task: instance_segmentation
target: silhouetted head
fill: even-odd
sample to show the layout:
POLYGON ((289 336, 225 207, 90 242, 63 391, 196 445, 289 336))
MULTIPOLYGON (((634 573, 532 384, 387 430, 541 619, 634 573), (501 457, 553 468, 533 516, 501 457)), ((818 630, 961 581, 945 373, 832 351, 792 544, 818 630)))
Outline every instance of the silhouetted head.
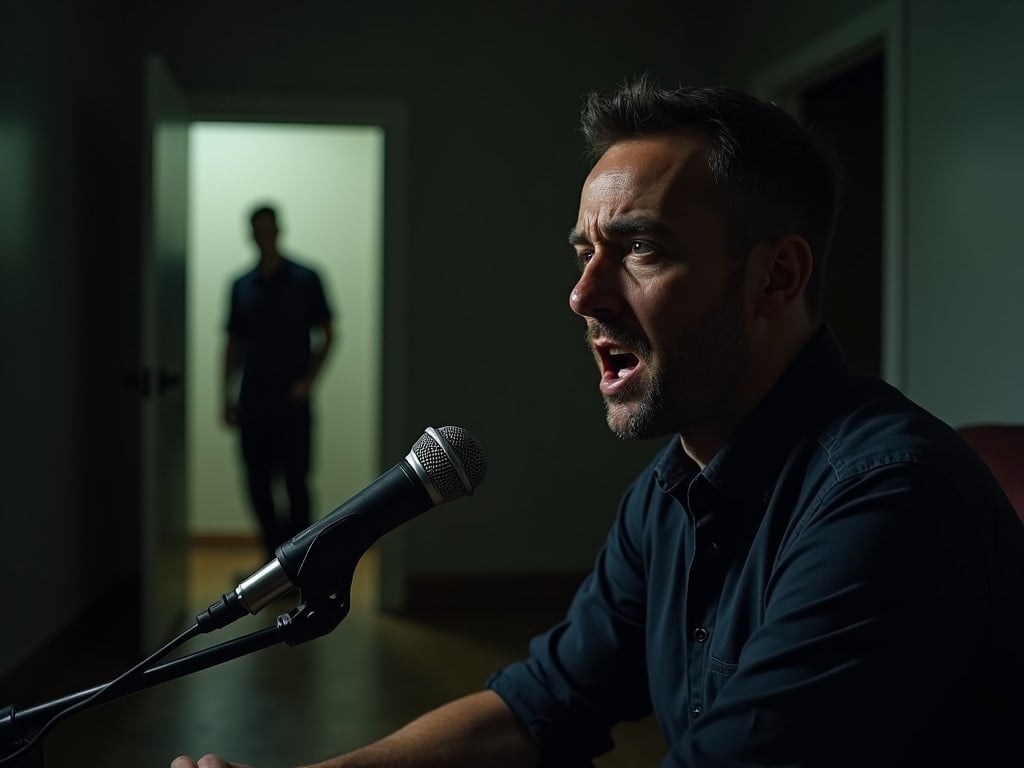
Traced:
POLYGON ((276 210, 268 205, 262 205, 253 210, 250 216, 250 220, 253 239, 262 254, 276 252, 277 238, 279 233, 276 210))

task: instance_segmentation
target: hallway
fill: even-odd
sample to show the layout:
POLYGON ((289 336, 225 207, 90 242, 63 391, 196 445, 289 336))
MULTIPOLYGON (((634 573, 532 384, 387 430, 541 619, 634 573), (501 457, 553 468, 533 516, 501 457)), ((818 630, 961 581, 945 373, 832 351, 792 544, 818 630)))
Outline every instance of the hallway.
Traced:
MULTIPOLYGON (((375 562, 372 551, 361 559, 354 579, 351 612, 332 633, 299 646, 277 645, 95 708, 61 723, 46 737, 46 768, 117 765, 159 768, 182 752, 198 756, 212 751, 259 768, 283 768, 310 762, 362 744, 394 729, 424 711, 451 698, 476 690, 496 668, 523 655, 529 637, 559 617, 540 613, 452 615, 424 621, 379 614, 374 610, 373 573, 375 562)), ((190 619, 235 584, 239 574, 247 574, 262 564, 258 548, 212 545, 195 548, 190 563, 190 619)), ((621 726, 616 735, 617 750, 594 763, 600 768, 634 768, 658 763, 663 749, 656 725, 649 721, 621 726)), ((272 624, 275 616, 294 607, 294 596, 287 596, 254 617, 247 617, 222 630, 190 641, 175 655, 183 655, 272 624)), ((113 676, 124 669, 115 668, 106 671, 113 676)))

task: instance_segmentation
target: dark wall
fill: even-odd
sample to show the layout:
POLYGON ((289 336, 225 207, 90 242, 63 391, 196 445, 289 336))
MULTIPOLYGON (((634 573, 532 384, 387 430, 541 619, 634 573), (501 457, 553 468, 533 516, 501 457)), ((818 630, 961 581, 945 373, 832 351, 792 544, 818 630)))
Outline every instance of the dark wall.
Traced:
POLYGON ((141 65, 133 20, 119 4, 94 2, 87 9, 77 4, 8 4, 2 24, 3 97, 0 101, 0 156, 3 160, 0 277, 4 359, 2 484, 5 510, 0 519, 0 592, 6 617, 0 639, 0 675, 9 670, 114 585, 131 584, 138 569, 134 433, 135 395, 121 386, 121 376, 135 365, 139 234, 141 65))

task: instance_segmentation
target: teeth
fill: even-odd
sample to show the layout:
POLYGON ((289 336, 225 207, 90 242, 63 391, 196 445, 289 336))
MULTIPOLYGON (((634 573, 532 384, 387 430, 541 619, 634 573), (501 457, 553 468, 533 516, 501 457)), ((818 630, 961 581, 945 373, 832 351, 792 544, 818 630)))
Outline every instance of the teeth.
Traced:
POLYGON ((616 347, 610 347, 608 351, 610 355, 621 355, 627 353, 623 349, 616 347))

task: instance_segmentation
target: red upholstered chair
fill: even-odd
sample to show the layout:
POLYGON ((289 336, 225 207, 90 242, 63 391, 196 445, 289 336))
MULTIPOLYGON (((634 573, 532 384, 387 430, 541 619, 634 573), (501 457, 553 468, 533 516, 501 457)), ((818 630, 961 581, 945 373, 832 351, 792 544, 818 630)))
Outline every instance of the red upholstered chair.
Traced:
POLYGON ((1006 493, 1022 521, 1024 521, 1024 425, 1012 424, 977 424, 960 427, 958 431, 983 459, 987 463, 1006 493))

